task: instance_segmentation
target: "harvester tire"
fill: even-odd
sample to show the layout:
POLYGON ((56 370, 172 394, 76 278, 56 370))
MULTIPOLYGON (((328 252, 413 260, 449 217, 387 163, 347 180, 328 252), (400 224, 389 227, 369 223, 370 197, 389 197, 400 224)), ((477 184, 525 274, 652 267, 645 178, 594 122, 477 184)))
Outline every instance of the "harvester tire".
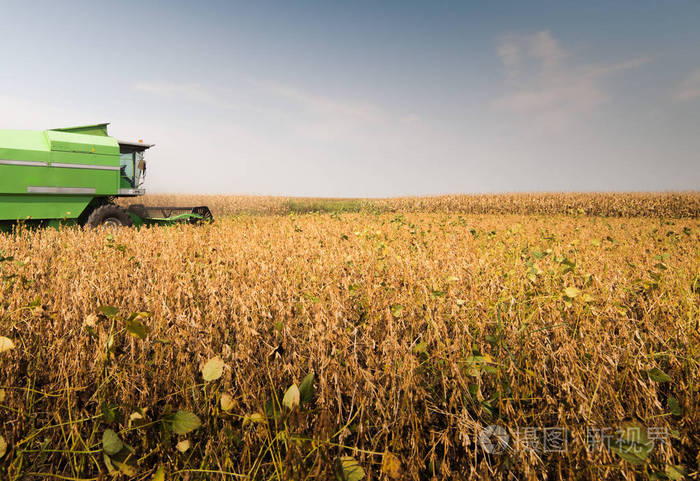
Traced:
POLYGON ((190 223, 194 224, 205 223, 210 223, 214 222, 213 215, 210 210, 207 206, 199 206, 197 207, 193 207, 191 211, 194 214, 201 216, 201 219, 190 219, 190 223))
POLYGON ((127 211, 132 213, 137 216, 143 219, 149 217, 149 215, 148 211, 143 204, 131 204, 127 209, 127 211))
POLYGON ((127 227, 132 226, 132 220, 126 210, 119 206, 112 204, 108 204, 96 208, 90 215, 86 223, 86 226, 91 227, 106 226, 104 227, 118 228, 122 226, 127 227))

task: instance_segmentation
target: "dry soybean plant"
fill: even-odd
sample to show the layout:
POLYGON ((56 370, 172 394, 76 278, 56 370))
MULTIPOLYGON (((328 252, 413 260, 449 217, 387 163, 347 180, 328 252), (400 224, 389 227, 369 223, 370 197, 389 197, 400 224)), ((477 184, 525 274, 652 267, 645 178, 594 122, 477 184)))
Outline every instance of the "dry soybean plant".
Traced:
MULTIPOLYGON (((0 478, 9 480, 56 479, 104 479, 109 474, 140 479, 533 479, 678 479, 698 475, 699 416, 700 222, 694 218, 610 218, 587 215, 505 215, 432 212, 388 212, 402 205, 397 200, 393 207, 359 212, 237 216, 202 225, 118 230, 47 229, 0 234, 0 478), (557 433, 559 444, 543 446, 542 433, 557 433), (601 434, 591 446, 590 432, 601 434)), ((278 213, 275 202, 264 198, 263 209, 278 213)))

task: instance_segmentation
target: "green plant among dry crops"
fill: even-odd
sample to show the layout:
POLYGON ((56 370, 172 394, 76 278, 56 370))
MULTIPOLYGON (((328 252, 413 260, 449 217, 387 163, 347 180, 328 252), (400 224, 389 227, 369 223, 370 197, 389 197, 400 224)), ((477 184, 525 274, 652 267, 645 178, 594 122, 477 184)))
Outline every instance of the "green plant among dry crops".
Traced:
POLYGON ((0 478, 5 479, 103 479, 109 473, 139 479, 524 479, 676 479, 698 475, 699 397, 700 223, 692 219, 383 212, 379 209, 353 213, 239 216, 204 225, 106 232, 75 229, 23 231, 0 236, 0 437, 0 478), (514 443, 520 433, 535 434, 556 428, 565 433, 567 447, 557 453, 514 443), (588 429, 612 429, 616 435, 605 445, 587 449, 588 429))

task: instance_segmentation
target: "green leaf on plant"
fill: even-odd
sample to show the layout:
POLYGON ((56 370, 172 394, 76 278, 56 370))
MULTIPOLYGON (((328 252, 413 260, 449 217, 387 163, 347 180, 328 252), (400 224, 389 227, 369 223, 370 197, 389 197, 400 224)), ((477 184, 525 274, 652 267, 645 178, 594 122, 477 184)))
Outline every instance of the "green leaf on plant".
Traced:
POLYGON ((653 449, 653 443, 648 440, 645 428, 635 423, 628 423, 623 429, 619 430, 620 436, 611 443, 610 449, 617 454, 623 459, 635 465, 642 465, 653 449))
POLYGON ((581 298, 584 302, 589 303, 593 302, 595 299, 594 297, 587 293, 584 293, 581 298))
POLYGON ((254 413, 249 415, 245 415, 243 421, 243 426, 245 426, 251 423, 256 423, 261 424, 265 423, 265 419, 266 419, 262 414, 258 413, 254 413))
POLYGON ((152 477, 152 481, 165 481, 165 476, 164 469, 162 465, 160 465, 152 477))
POLYGON ((652 380, 656 382, 667 382, 671 381, 671 377, 669 376, 663 371, 657 368, 653 368, 649 370, 648 369, 647 373, 652 380))
POLYGON ((148 332, 148 328, 141 322, 137 320, 127 320, 126 325, 127 331, 132 335, 140 339, 146 339, 148 332))
POLYGON ((675 397, 671 396, 669 396, 667 400, 667 406, 671 413, 675 416, 681 416, 682 412, 678 401, 675 397))
POLYGON ((201 425, 201 421, 199 417, 188 411, 179 410, 172 416, 171 425, 172 431, 177 434, 186 434, 200 427, 201 425))
POLYGON ((119 471, 127 476, 132 477, 136 476, 138 472, 135 467, 125 462, 115 461, 117 460, 112 459, 112 463, 116 466, 119 471))
POLYGON ((220 357, 216 356, 207 361, 201 370, 204 381, 210 382, 219 379, 223 373, 223 369, 225 365, 224 361, 220 357))
POLYGON ((99 311, 105 316, 109 318, 113 318, 114 317, 118 314, 119 310, 115 307, 111 306, 99 306, 99 311))
POLYGON ((571 287, 564 288, 564 292, 565 296, 572 299, 576 297, 580 294, 580 290, 578 288, 569 286, 571 287))
POLYGON ((109 474, 113 474, 117 472, 117 470, 112 463, 110 458, 107 454, 103 452, 103 460, 109 474))
POLYGON ((497 367, 486 364, 485 363, 482 367, 482 370, 488 373, 493 374, 497 374, 499 373, 499 369, 497 367))
POLYGON ((423 354, 427 352, 427 343, 426 341, 422 341, 418 343, 413 347, 413 353, 416 354, 423 354))
POLYGON ((112 406, 105 402, 103 402, 100 406, 101 411, 102 415, 102 419, 106 424, 110 424, 115 421, 118 412, 116 407, 112 406))
POLYGON ((573 272, 576 265, 575 262, 565 257, 561 260, 562 268, 562 274, 565 274, 569 272, 573 272))
POLYGON ((303 379, 299 386, 300 396, 300 401, 302 405, 310 403, 313 400, 314 388, 313 384, 315 376, 313 372, 311 372, 303 379))
POLYGON ((352 456, 343 456, 336 459, 335 466, 335 472, 336 478, 340 481, 359 481, 363 479, 365 475, 363 468, 360 465, 352 456))
POLYGON ((683 472, 685 471, 682 466, 675 465, 668 465, 665 469, 665 473, 668 478, 672 480, 677 481, 683 479, 685 473, 683 472))
POLYGON ((221 396, 220 401, 220 405, 222 410, 225 411, 230 411, 234 406, 234 402, 232 396, 227 393, 223 393, 221 396))
POLYGON ((114 455, 118 453, 124 446, 122 442, 116 432, 110 429, 104 431, 102 438, 103 451, 109 455, 114 455))
POLYGON ((282 402, 283 405, 289 409, 294 409, 294 407, 298 407, 300 403, 300 392, 299 388, 296 384, 292 384, 285 393, 282 402))

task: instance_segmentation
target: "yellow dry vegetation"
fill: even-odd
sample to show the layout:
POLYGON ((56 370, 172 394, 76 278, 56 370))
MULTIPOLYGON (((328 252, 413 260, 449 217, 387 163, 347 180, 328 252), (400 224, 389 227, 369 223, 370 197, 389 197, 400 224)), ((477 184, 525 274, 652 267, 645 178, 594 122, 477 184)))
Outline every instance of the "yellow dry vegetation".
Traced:
MULTIPOLYGON (((52 473, 67 479, 96 479, 111 470, 151 479, 232 479, 544 479, 612 479, 697 473, 697 448, 700 443, 700 343, 700 222, 697 218, 645 217, 621 218, 575 215, 461 214, 440 206, 416 213, 410 205, 423 200, 397 200, 391 209, 281 215, 268 197, 256 206, 268 215, 241 215, 241 206, 208 202, 218 214, 215 224, 118 230, 49 229, 0 234, 0 334, 15 346, 0 353, 0 435, 8 447, 0 462, 0 479, 42 479, 52 473), (608 442, 587 447, 587 434, 607 428, 608 442), (564 432, 565 445, 542 436, 564 432), (505 431, 508 446, 500 446, 495 435, 505 431)), ((177 205, 193 199, 164 199, 177 205)))
POLYGON ((192 205, 208 205, 216 217, 246 214, 278 214, 318 212, 392 212, 486 214, 588 215, 614 217, 635 217, 640 216, 678 218, 700 218, 700 192, 681 192, 649 193, 639 192, 635 193, 534 193, 449 195, 426 197, 412 197, 376 199, 329 199, 262 196, 154 194, 132 199, 121 199, 124 204, 136 203, 165 206, 192 205))

